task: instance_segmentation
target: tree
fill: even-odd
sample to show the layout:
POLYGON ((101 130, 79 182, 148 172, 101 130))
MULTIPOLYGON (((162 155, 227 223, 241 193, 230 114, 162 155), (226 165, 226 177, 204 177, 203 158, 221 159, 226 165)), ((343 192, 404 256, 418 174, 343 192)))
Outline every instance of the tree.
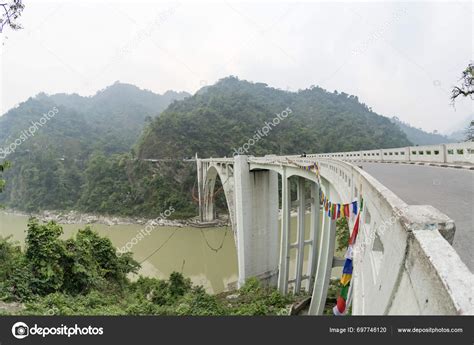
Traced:
POLYGON ((17 30, 22 28, 20 24, 17 23, 17 19, 20 17, 25 5, 23 4, 23 0, 14 0, 10 3, 0 3, 0 10, 3 9, 3 12, 0 17, 0 32, 1 34, 5 25, 9 26, 12 30, 17 30))
POLYGON ((30 219, 25 244, 26 249, 25 256, 30 265, 33 278, 30 284, 32 291, 40 295, 45 295, 59 290, 63 284, 64 280, 64 268, 62 264, 66 251, 64 243, 60 238, 63 233, 62 227, 53 222, 46 224, 41 224, 35 219, 30 219))
POLYGON ((5 181, 1 176, 3 174, 4 170, 8 168, 10 165, 10 163, 8 161, 4 161, 6 162, 0 163, 0 194, 3 190, 6 182, 5 181))
POLYGON ((469 125, 466 130, 466 141, 474 141, 474 120, 471 120, 470 124, 469 125))
POLYGON ((462 73, 461 82, 461 86, 454 86, 452 90, 451 100, 454 102, 457 97, 461 95, 464 97, 470 96, 472 100, 472 96, 474 93, 474 64, 472 61, 462 73))

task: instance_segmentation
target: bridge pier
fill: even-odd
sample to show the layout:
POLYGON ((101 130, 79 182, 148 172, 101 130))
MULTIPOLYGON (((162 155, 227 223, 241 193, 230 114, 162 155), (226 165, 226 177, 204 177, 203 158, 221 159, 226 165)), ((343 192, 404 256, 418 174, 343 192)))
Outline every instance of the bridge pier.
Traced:
POLYGON ((310 248, 308 260, 307 273, 308 278, 307 283, 307 292, 312 293, 315 281, 316 269, 318 265, 319 260, 318 255, 320 251, 321 247, 320 243, 321 241, 321 230, 320 221, 321 207, 319 194, 320 186, 316 183, 311 183, 311 209, 310 232, 310 239, 309 239, 311 247, 310 248))
POLYGON ((199 218, 201 222, 204 221, 203 200, 204 190, 203 186, 204 182, 204 177, 205 173, 204 168, 204 163, 199 159, 198 158, 196 153, 196 164, 197 172, 198 188, 198 192, 199 208, 198 206, 199 214, 199 218))
POLYGON ((278 286, 279 291, 285 295, 288 291, 288 286, 289 264, 290 260, 289 251, 289 233, 291 225, 291 204, 290 183, 286 171, 286 167, 282 167, 281 186, 282 199, 281 220, 281 232, 280 255, 279 269, 278 286))
MULTIPOLYGON (((336 229, 336 221, 324 215, 322 222, 321 242, 319 246, 319 250, 317 262, 317 266, 314 268, 316 272, 315 274, 314 287, 312 293, 312 297, 309 312, 310 315, 322 315, 324 310, 332 267, 334 254, 336 229)), ((326 196, 330 197, 329 192, 330 188, 326 187, 326 196)))
POLYGON ((278 236, 278 176, 276 172, 267 170, 255 171, 250 171, 247 156, 236 156, 234 166, 236 225, 236 231, 239 277, 239 286, 243 285, 248 278, 256 277, 272 286, 277 285, 279 240, 278 236))
POLYGON ((297 182, 297 223, 297 238, 296 242, 293 247, 297 248, 296 266, 295 285, 295 293, 299 293, 301 289, 302 278, 303 274, 304 247, 305 233, 305 214, 306 208, 305 183, 305 179, 301 177, 298 177, 297 182))

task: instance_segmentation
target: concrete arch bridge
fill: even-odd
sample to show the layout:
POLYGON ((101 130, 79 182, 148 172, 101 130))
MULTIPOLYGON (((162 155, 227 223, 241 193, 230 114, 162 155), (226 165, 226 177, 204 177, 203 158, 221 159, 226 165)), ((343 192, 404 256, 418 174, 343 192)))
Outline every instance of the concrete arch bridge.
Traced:
MULTIPOLYGON (((212 221, 214 217, 213 195, 217 176, 222 181, 237 249, 239 277, 239 286, 251 277, 257 277, 269 285, 277 287, 283 293, 305 290, 312 295, 310 314, 323 314, 332 268, 343 265, 343 259, 334 256, 336 229, 336 221, 325 212, 324 200, 343 205, 358 202, 359 210, 363 198, 363 208, 360 212, 359 229, 353 256, 352 295, 352 315, 399 314, 411 315, 426 314, 474 314, 473 297, 474 276, 451 245, 456 231, 454 221, 431 205, 408 205, 390 190, 350 160, 374 160, 378 157, 398 157, 404 160, 418 159, 421 151, 430 151, 432 160, 446 163, 448 157, 455 163, 471 166, 474 155, 474 143, 464 143, 452 149, 446 146, 416 148, 417 154, 412 154, 412 148, 294 156, 236 156, 232 158, 196 159, 197 166, 200 216, 203 221, 212 221), (290 185, 296 186, 296 193, 292 193, 290 185)), ((352 215, 348 218, 350 229, 353 229, 356 217, 352 215)))

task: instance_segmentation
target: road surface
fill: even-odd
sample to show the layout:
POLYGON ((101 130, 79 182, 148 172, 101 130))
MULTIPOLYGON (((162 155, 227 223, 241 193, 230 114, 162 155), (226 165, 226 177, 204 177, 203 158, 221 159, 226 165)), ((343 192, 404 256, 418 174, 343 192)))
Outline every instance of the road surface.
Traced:
POLYGON ((356 163, 378 180, 409 205, 432 205, 455 221, 456 229, 453 247, 472 272, 474 271, 474 171, 470 170, 414 165, 386 163, 356 163))

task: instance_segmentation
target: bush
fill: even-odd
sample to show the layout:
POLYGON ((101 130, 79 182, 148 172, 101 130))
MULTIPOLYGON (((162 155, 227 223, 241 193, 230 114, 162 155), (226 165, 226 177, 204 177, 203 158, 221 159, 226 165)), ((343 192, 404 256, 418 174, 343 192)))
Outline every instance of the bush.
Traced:
POLYGON ((29 315, 280 315, 282 309, 292 301, 292 297, 282 296, 276 289, 263 287, 257 278, 250 278, 239 291, 237 300, 228 301, 220 296, 210 295, 200 286, 193 286, 190 279, 177 272, 172 272, 168 280, 140 277, 133 283, 127 277, 127 273, 136 273, 140 265, 128 253, 118 257, 109 239, 101 237, 88 227, 78 231, 75 237, 64 241, 59 237, 63 232, 61 227, 55 223, 40 224, 33 218, 28 224, 26 247, 24 254, 19 246, 11 243, 9 239, 0 239, 0 298, 6 300, 14 300, 25 303, 25 308, 19 313, 29 315))
POLYGON ((226 314, 226 309, 215 296, 212 296, 206 293, 202 287, 196 287, 184 295, 182 299, 179 300, 176 309, 176 315, 210 316, 217 316, 226 314))
POLYGON ((349 239, 350 235, 349 226, 346 218, 342 217, 342 218, 338 219, 336 223, 336 231, 337 249, 338 251, 342 251, 346 249, 349 243, 349 239))
POLYGON ((32 277, 30 281, 30 285, 33 293, 44 295, 58 291, 63 284, 64 270, 62 263, 65 253, 64 242, 58 239, 63 232, 61 227, 53 222, 41 226, 36 219, 29 219, 26 241, 26 250, 25 255, 31 269, 32 277))
POLYGON ((31 280, 31 274, 29 266, 22 253, 19 245, 10 243, 10 237, 4 238, 0 238, 0 299, 9 301, 16 300, 26 300, 30 298, 31 294, 29 283, 31 280))

